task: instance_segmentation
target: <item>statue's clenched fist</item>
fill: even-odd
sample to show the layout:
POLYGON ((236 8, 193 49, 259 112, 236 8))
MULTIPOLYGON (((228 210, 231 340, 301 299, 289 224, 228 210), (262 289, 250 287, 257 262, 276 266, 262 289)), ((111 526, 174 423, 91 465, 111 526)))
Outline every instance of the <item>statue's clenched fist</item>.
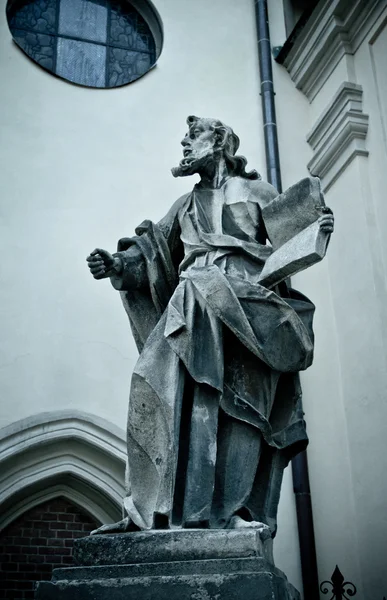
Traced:
POLYGON ((113 256, 107 251, 103 249, 97 248, 93 250, 87 258, 88 265, 91 273, 95 279, 101 279, 109 277, 115 272, 119 272, 121 265, 119 258, 113 256))

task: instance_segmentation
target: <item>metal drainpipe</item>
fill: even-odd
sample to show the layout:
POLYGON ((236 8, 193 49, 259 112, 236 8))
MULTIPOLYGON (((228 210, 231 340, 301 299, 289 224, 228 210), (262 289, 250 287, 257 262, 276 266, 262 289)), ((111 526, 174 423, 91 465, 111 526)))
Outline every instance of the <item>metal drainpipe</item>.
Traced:
POLYGON ((319 583, 316 552, 312 509, 307 458, 306 450, 293 457, 292 462, 293 490, 295 495, 301 563, 304 598, 306 600, 319 600, 320 596, 319 589, 319 583))
MULTIPOLYGON (((267 180, 281 193, 282 187, 278 143, 273 81, 270 36, 269 29, 267 0, 255 0, 256 21, 261 88, 262 107, 267 173, 267 180)), ((304 596, 304 600, 319 600, 319 585, 311 500, 306 450, 293 458, 292 463, 293 487, 296 505, 301 564, 304 596)))
POLYGON ((280 192, 282 192, 277 130, 272 69, 270 36, 268 22, 267 0, 255 0, 258 48, 261 85, 261 91, 265 147, 267 174, 268 181, 280 192))

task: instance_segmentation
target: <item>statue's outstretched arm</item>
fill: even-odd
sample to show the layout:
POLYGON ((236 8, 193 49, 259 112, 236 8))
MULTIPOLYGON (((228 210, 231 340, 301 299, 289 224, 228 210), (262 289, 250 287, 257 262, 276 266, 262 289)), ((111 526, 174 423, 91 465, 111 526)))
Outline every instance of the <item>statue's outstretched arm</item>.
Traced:
POLYGON ((115 257, 105 250, 100 248, 95 248, 86 259, 92 276, 97 280, 109 277, 115 272, 119 273, 122 269, 122 265, 119 257, 115 257))
POLYGON ((143 288, 147 283, 147 279, 145 263, 144 259, 138 247, 133 244, 128 249, 112 254, 106 250, 99 248, 94 249, 87 258, 88 266, 93 277, 97 280, 110 278, 112 284, 115 289, 128 291, 143 288))
POLYGON ((133 237, 132 244, 127 249, 119 251, 113 255, 116 267, 110 274, 110 279, 113 286, 116 290, 123 291, 132 291, 144 288, 149 285, 145 260, 140 248, 135 243, 133 237))
MULTIPOLYGON (((111 254, 106 250, 99 248, 94 249, 86 259, 91 273, 95 280, 104 279, 109 277, 114 288, 121 291, 132 291, 144 288, 149 285, 146 264, 142 251, 135 241, 147 232, 149 220, 144 222, 136 230, 137 237, 121 239, 118 244, 118 252, 111 254)), ((178 215, 179 210, 190 194, 186 194, 178 199, 172 206, 165 217, 158 222, 156 227, 167 243, 173 261, 178 265, 181 242, 178 215)))

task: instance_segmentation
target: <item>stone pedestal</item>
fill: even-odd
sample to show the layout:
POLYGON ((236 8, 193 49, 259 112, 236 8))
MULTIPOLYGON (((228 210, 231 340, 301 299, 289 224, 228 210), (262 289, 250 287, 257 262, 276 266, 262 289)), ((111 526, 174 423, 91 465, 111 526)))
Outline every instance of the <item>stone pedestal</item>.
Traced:
POLYGON ((258 531, 251 529, 235 530, 160 530, 83 538, 75 542, 75 561, 78 567, 54 569, 52 582, 39 582, 35 600, 300 600, 299 593, 287 580, 285 575, 274 566, 272 556, 272 539, 262 540, 258 531))

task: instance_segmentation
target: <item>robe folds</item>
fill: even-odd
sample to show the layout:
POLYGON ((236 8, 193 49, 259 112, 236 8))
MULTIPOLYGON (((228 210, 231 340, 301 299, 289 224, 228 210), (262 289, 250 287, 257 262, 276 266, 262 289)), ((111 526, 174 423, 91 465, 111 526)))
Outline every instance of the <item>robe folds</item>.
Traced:
POLYGON ((135 237, 119 240, 117 254, 122 259, 122 273, 111 278, 113 286, 120 292, 140 354, 132 376, 127 425, 129 483, 124 508, 135 524, 142 529, 150 529, 163 520, 189 526, 225 527, 233 515, 242 510, 252 518, 266 522, 275 532, 275 520, 283 469, 292 457, 307 446, 307 438, 300 403, 299 371, 309 367, 313 358, 313 339, 312 322, 314 307, 304 296, 284 285, 270 291, 256 281, 272 249, 268 243, 260 209, 278 194, 271 185, 232 176, 215 190, 196 185, 193 191, 179 199, 158 225, 146 220, 137 228, 135 237))

